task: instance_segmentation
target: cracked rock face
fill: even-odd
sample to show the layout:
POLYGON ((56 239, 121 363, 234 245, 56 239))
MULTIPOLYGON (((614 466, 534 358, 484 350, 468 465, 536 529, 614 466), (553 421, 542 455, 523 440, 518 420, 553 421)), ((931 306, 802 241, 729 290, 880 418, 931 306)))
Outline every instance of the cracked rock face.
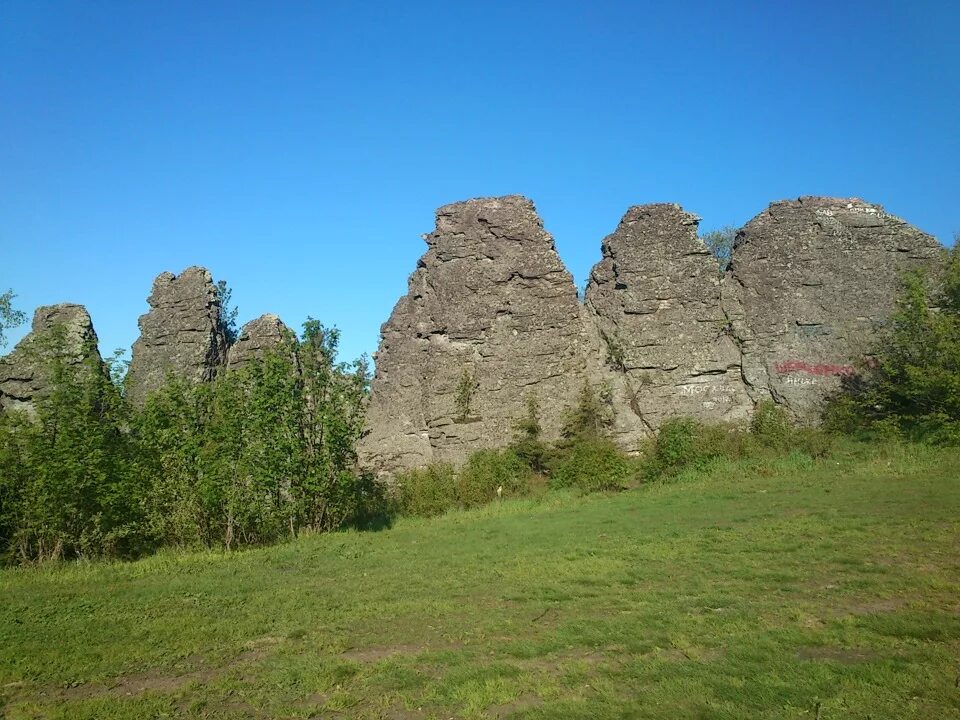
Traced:
POLYGON ((909 268, 924 267, 935 272, 945 252, 937 240, 876 206, 858 199, 803 197, 797 200, 773 203, 739 232, 724 293, 725 305, 742 348, 744 376, 756 401, 771 397, 803 420, 817 420, 824 398, 839 387, 842 376, 850 374, 894 309, 900 275, 909 268))
POLYGON ((459 462, 478 448, 503 446, 513 438, 513 425, 524 415, 526 396, 537 395, 545 438, 558 436, 565 410, 572 405, 586 373, 585 351, 586 336, 573 279, 564 267, 530 200, 517 196, 469 200, 438 209, 435 230, 424 238, 429 246, 409 281, 409 293, 399 300, 383 329, 367 416, 367 430, 359 445, 361 464, 387 472, 437 461, 459 462), (470 402, 457 404, 458 389, 470 402))
POLYGON ((126 384, 128 398, 134 406, 142 406, 148 395, 166 384, 168 374, 191 383, 213 380, 226 358, 227 345, 221 325, 221 307, 216 287, 209 272, 203 267, 190 267, 177 276, 165 271, 155 279, 148 302, 151 309, 139 318, 140 336, 134 344, 126 384))
POLYGON ((721 302, 721 284, 717 260, 697 236, 698 218, 674 204, 651 204, 629 208, 615 231, 602 242, 602 259, 592 270, 584 301, 600 335, 601 362, 614 393, 615 435, 626 448, 671 417, 686 415, 709 421, 741 421, 748 417, 752 404, 742 380, 739 349, 732 336, 721 302))
POLYGON ((278 348, 285 342, 292 338, 294 334, 282 321, 279 317, 273 314, 265 314, 245 324, 240 331, 236 341, 229 349, 227 356, 227 366, 231 369, 238 369, 253 359, 262 357, 265 352, 278 348))
POLYGON ((31 412, 35 401, 51 388, 50 364, 54 356, 59 356, 68 365, 76 367, 82 365, 85 360, 93 360, 91 366, 100 372, 107 373, 97 347, 97 337, 87 310, 82 305, 70 304, 60 304, 49 306, 40 306, 35 312, 30 333, 21 340, 10 354, 0 358, 0 410, 22 409, 31 412))

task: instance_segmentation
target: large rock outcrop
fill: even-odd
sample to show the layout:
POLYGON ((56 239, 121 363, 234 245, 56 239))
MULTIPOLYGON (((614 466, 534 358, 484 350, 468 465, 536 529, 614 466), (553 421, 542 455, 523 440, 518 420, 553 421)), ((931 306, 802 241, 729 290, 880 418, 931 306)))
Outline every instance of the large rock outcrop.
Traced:
POLYGON ((824 398, 839 387, 841 378, 854 372, 854 366, 868 351, 878 329, 888 321, 894 307, 900 276, 905 270, 920 266, 935 270, 945 252, 937 240, 884 211, 883 207, 858 200, 802 196, 799 200, 775 202, 751 221, 739 232, 724 293, 725 307, 743 354, 743 374, 754 400, 771 398, 805 420, 816 420, 824 398))
POLYGON ((261 358, 266 352, 280 348, 284 343, 292 340, 294 336, 293 331, 283 323, 279 317, 273 314, 265 314, 246 323, 241 329, 234 344, 230 346, 227 356, 227 366, 231 369, 238 369, 253 360, 261 358))
POLYGON ((805 421, 816 421, 825 399, 862 358, 893 311, 901 274, 909 268, 924 267, 936 273, 944 251, 936 239, 862 200, 808 197, 773 204, 739 232, 729 269, 721 278, 714 258, 697 236, 698 218, 671 204, 631 207, 615 231, 602 242, 602 260, 593 268, 583 307, 577 302, 573 285, 530 202, 520 196, 459 202, 438 210, 436 231, 425 237, 429 247, 383 330, 365 436, 359 448, 364 465, 388 472, 437 460, 459 461, 474 450, 508 443, 528 393, 538 396, 546 437, 555 437, 583 382, 610 386, 615 438, 628 450, 670 416, 689 415, 708 421, 746 422, 757 402, 771 398, 805 421))
POLYGON ((524 415, 527 396, 536 396, 546 437, 558 435, 565 411, 574 401, 586 373, 582 316, 573 280, 558 257, 553 243, 529 199, 517 196, 471 200, 446 206, 436 212, 436 230, 424 237, 429 247, 409 281, 409 293, 398 301, 388 322, 384 325, 368 411, 368 429, 358 448, 363 465, 389 471, 440 460, 457 462, 478 448, 502 446, 511 440, 515 423, 524 415))
POLYGON ((108 374, 97 347, 97 337, 90 317, 84 306, 75 304, 59 304, 37 308, 33 318, 31 330, 16 346, 12 352, 0 359, 0 410, 22 409, 31 412, 35 402, 52 389, 53 379, 50 375, 57 360, 68 367, 84 371, 108 374))
POLYGON ((126 384, 127 396, 135 406, 142 405, 149 394, 163 386, 170 376, 192 383, 212 380, 226 360, 227 344, 221 321, 221 301, 209 271, 201 267, 190 267, 177 276, 165 271, 155 279, 148 302, 151 309, 139 318, 140 336, 134 343, 126 384))
POLYGON ((584 302, 599 331, 607 381, 612 385, 616 437, 629 448, 671 416, 686 415, 709 421, 743 421, 753 406, 742 380, 739 347, 731 337, 721 301, 721 280, 717 260, 697 236, 698 217, 673 204, 654 204, 632 207, 626 212, 616 230, 602 241, 602 260, 592 269, 584 302))

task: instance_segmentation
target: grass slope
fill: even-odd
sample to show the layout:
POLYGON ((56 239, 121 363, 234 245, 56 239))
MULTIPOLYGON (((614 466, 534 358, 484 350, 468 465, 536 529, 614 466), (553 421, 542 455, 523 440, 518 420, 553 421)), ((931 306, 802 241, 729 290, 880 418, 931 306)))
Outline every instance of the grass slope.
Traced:
POLYGON ((960 690, 956 687, 960 649, 960 456, 915 448, 849 449, 819 464, 804 457, 721 465, 671 482, 611 496, 554 495, 426 520, 401 520, 391 531, 315 536, 287 545, 235 554, 162 555, 132 564, 82 565, 0 572, 0 715, 7 718, 483 718, 816 718, 863 718, 960 718, 960 690))

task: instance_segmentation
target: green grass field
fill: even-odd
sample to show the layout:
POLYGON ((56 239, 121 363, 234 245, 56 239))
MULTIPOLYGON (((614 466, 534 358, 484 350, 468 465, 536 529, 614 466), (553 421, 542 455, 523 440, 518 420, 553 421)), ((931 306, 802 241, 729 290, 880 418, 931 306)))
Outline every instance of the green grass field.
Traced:
POLYGON ((233 554, 164 554, 134 563, 76 565, 0 572, 0 718, 18 718, 709 718, 960 718, 960 454, 901 446, 882 450, 851 446, 818 463, 803 456, 717 465, 672 481, 613 495, 550 494, 428 520, 401 519, 391 530, 308 537, 292 544, 233 554))

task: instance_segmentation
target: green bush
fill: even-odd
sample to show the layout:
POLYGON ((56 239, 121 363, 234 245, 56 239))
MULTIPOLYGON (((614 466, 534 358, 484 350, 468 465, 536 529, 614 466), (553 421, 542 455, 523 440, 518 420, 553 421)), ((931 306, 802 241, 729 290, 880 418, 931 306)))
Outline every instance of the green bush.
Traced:
POLYGON ((368 473, 362 473, 356 479, 352 486, 352 493, 351 514, 345 524, 361 530, 377 530, 390 527, 395 509, 387 485, 368 473))
POLYGON ((668 421, 661 426, 652 445, 652 451, 647 463, 647 475, 654 478, 674 473, 696 459, 696 442, 697 436, 702 430, 701 424, 690 418, 676 418, 668 421))
POLYGON ((530 490, 531 469, 513 450, 506 450, 483 450, 473 453, 457 475, 456 484, 456 497, 460 506, 467 508, 486 504, 498 498, 497 489, 502 488, 502 497, 508 498, 526 496, 530 490))
POLYGON ((650 479, 674 477, 686 468, 701 466, 711 460, 718 458, 741 459, 754 453, 754 442, 750 435, 735 427, 722 424, 708 425, 689 418, 676 418, 668 421, 661 426, 648 455, 644 474, 650 479))
POLYGON ((517 457, 529 467, 535 473, 542 474, 545 469, 549 453, 549 446, 541 439, 542 429, 539 419, 539 403, 536 395, 530 394, 526 399, 526 413, 514 426, 514 438, 509 447, 517 457))
POLYGON ((834 436, 818 428, 796 428, 794 432, 790 447, 809 456, 813 459, 821 459, 828 456, 835 450, 836 440, 834 436))
POLYGON ((452 465, 445 463, 436 463, 423 468, 408 470, 397 475, 394 490, 398 508, 402 514, 427 517, 439 515, 456 505, 456 475, 452 465))
POLYGON ((634 473, 631 462, 614 443, 606 439, 584 437, 564 447, 557 453, 550 476, 550 486, 556 488, 576 487, 585 492, 605 491, 624 489, 634 473))
POLYGON ((870 361, 861 366, 857 375, 845 378, 842 392, 828 408, 826 417, 829 427, 869 438, 889 433, 893 424, 904 438, 935 444, 950 445, 960 444, 960 242, 949 253, 942 274, 934 281, 920 270, 904 275, 896 310, 888 326, 880 335, 870 361))
POLYGON ((753 436, 763 445, 767 447, 782 448, 786 446, 794 429, 791 419, 787 411, 782 407, 769 400, 765 400, 759 403, 755 409, 751 421, 750 430, 753 436))

